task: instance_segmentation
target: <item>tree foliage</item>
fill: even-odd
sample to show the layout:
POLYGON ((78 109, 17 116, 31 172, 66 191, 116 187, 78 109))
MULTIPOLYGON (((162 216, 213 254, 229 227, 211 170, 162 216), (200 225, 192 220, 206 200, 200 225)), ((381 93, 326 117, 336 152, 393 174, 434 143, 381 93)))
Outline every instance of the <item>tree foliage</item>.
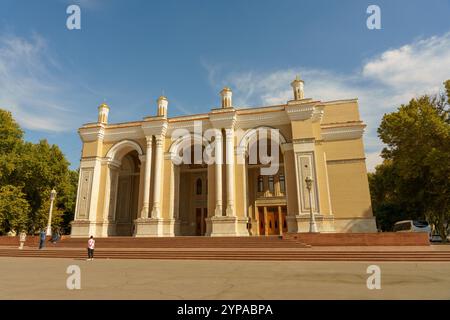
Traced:
POLYGON ((17 231, 21 231, 26 229, 27 220, 30 210, 30 206, 25 198, 25 194, 21 191, 21 187, 18 187, 10 185, 0 187, 0 227, 4 232, 17 231))
MULTIPOLYGON (((73 219, 74 205, 76 196, 77 172, 69 169, 69 163, 57 145, 50 145, 46 140, 42 140, 35 144, 23 141, 23 132, 12 117, 11 113, 0 109, 0 195, 4 201, 4 208, 12 208, 8 201, 13 204, 21 199, 26 201, 28 207, 18 207, 24 209, 25 220, 24 227, 29 233, 33 233, 47 225, 50 202, 50 189, 55 188, 57 192, 52 218, 53 226, 62 228, 67 232, 69 228, 69 222, 73 219), (18 199, 15 199, 10 195, 13 187, 18 199)), ((0 228, 0 234, 8 232, 15 227, 15 215, 19 216, 19 211, 10 211, 15 214, 9 213, 4 215, 5 219, 0 228)))
POLYGON ((434 97, 426 95, 416 99, 412 99, 408 104, 400 106, 396 112, 385 114, 378 129, 378 135, 386 146, 382 152, 383 164, 377 167, 375 173, 369 175, 374 212, 380 225, 386 229, 390 228, 395 221, 407 218, 412 219, 423 218, 435 226, 441 236, 444 240, 447 235, 446 223, 450 218, 450 125, 449 121, 450 79, 444 83, 447 96, 443 94, 434 97))

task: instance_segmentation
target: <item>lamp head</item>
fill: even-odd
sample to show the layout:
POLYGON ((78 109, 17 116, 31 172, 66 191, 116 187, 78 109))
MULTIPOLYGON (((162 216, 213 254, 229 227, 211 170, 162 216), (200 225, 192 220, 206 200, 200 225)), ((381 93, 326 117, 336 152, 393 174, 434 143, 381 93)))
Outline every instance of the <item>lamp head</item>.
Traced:
POLYGON ((50 200, 54 200, 56 196, 57 193, 55 189, 52 189, 50 193, 50 200))
POLYGON ((312 177, 308 176, 305 179, 307 189, 310 190, 311 190, 313 180, 312 177))

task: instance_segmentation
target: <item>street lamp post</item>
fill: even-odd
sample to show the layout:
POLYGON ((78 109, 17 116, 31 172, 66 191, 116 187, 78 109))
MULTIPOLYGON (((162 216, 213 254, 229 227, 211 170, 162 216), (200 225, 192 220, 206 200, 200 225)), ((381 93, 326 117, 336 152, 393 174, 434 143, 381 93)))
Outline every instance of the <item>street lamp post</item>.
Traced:
POLYGON ((46 234, 47 236, 51 236, 52 235, 51 224, 53 207, 53 203, 56 197, 57 192, 56 191, 55 189, 52 189, 50 195, 50 200, 51 200, 49 212, 49 216, 47 228, 46 234))
POLYGON ((308 175, 305 179, 307 189, 308 189, 309 196, 310 216, 310 227, 309 232, 312 233, 317 233, 317 227, 314 214, 313 215, 313 210, 312 197, 311 192, 313 179, 309 176, 308 175))

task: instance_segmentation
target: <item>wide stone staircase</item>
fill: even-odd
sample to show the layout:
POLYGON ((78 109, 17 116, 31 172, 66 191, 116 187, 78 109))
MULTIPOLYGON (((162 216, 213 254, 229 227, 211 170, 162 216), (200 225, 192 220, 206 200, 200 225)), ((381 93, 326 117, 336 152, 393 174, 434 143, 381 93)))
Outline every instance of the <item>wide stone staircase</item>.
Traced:
MULTIPOLYGON (((313 247, 294 239, 285 239, 275 236, 267 237, 187 237, 155 238, 116 237, 106 238, 96 238, 95 259, 153 259, 182 260, 244 260, 267 261, 420 261, 438 262, 450 261, 450 250, 449 246, 383 247, 313 247)), ((85 259, 87 255, 86 250, 87 238, 73 238, 67 237, 55 244, 47 242, 45 249, 37 250, 36 238, 28 240, 24 249, 20 251, 10 240, 7 244, 0 242, 0 257, 31 257, 85 259)))

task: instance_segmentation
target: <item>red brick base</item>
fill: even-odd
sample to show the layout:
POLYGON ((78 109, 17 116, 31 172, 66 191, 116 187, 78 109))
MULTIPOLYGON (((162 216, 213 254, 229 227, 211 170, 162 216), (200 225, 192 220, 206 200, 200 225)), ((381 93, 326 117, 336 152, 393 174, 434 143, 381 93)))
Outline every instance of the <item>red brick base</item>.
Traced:
MULTIPOLYGON (((19 236, 0 236, 0 246, 19 246, 20 242, 19 240, 19 236)), ((39 240, 40 236, 36 235, 37 236, 32 236, 28 235, 26 238, 25 246, 38 246, 39 244, 39 240)), ((48 242, 51 238, 52 237, 48 236, 46 238, 46 242, 48 242)), ((62 239, 71 238, 68 236, 62 236, 62 239)))
POLYGON ((313 246, 426 246, 430 245, 429 240, 428 233, 422 232, 411 233, 401 232, 383 232, 381 233, 288 233, 282 236, 285 239, 294 239, 313 246))

